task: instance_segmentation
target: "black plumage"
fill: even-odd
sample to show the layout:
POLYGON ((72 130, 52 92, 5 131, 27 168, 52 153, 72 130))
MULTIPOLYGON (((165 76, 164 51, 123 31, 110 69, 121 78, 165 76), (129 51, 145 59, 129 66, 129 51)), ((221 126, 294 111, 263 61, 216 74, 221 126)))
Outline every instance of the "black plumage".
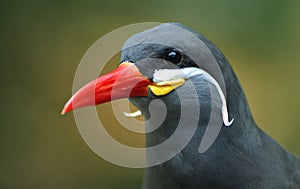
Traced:
POLYGON ((153 80, 153 74, 156 69, 170 69, 192 67, 198 67, 208 72, 219 82, 221 81, 219 74, 212 65, 212 62, 216 62, 221 72, 225 85, 221 89, 227 93, 226 97, 229 118, 234 118, 233 124, 229 127, 222 126, 218 136, 210 148, 203 153, 198 153, 199 144, 207 127, 212 111, 221 112, 220 98, 212 93, 210 83, 203 77, 194 77, 190 78, 191 83, 183 85, 165 96, 156 96, 149 91, 149 96, 130 98, 131 102, 140 109, 146 118, 150 119, 149 105, 152 100, 159 99, 163 101, 167 108, 167 117, 160 127, 156 130, 146 135, 148 147, 159 144, 166 140, 174 133, 180 119, 180 112, 188 108, 192 108, 193 100, 198 100, 200 105, 200 117, 197 129, 192 139, 183 150, 170 160, 162 164, 146 169, 143 189, 161 189, 224 188, 245 188, 249 189, 268 188, 278 189, 285 188, 300 188, 300 160, 285 150, 257 126, 252 116, 243 90, 231 66, 220 50, 210 41, 202 35, 191 29, 176 23, 166 23, 135 35, 126 42, 122 51, 121 62, 127 61, 134 62, 142 74, 153 80), (158 61, 164 59, 171 49, 182 54, 182 61, 179 66, 166 61, 158 61), (196 86, 197 96, 190 96, 191 85, 196 86), (191 34, 200 40, 192 40, 193 36, 185 36, 184 32, 191 34), (179 102, 178 93, 184 95, 185 99, 179 102), (181 28, 174 31, 174 27, 181 28))

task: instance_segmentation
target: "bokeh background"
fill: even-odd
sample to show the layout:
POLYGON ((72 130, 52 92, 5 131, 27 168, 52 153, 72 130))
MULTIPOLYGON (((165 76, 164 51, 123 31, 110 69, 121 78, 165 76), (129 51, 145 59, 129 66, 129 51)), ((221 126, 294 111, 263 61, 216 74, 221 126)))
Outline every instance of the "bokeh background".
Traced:
MULTIPOLYGON (((21 1, 0 0, 1 36, 1 69, 0 158, 0 189, 38 188, 75 189, 98 188, 104 189, 127 188, 139 188, 142 182, 143 169, 131 169, 119 167, 104 161, 91 151, 83 141, 75 125, 73 114, 59 116, 62 107, 71 94, 73 78, 78 64, 88 48, 103 35, 119 27, 137 22, 154 21, 159 22, 176 21, 198 30, 209 38, 222 50, 233 66, 242 84, 257 123, 261 127, 290 151, 300 157, 300 119, 299 112, 300 102, 299 98, 300 94, 299 84, 300 78, 300 1, 261 0, 243 1, 174 1, 168 0, 136 1, 132 0, 66 1, 35 0, 21 1)), ((143 143, 143 136, 132 137, 122 134, 122 130, 114 121, 108 104, 103 104, 98 110, 102 116, 107 118, 106 122, 111 133, 122 142, 138 146, 143 143)))

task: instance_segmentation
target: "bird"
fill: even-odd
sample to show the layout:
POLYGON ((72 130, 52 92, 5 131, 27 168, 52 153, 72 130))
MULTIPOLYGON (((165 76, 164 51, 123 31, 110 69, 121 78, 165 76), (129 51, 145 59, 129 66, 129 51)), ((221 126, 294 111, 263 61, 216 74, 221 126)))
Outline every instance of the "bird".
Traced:
MULTIPOLYGON (((131 115, 135 116, 141 114, 148 120, 157 120, 159 115, 152 112, 166 111, 165 119, 158 128, 146 134, 146 147, 156 146, 166 141, 175 133, 182 121, 183 126, 177 142, 187 141, 185 146, 170 159, 157 165, 146 168, 142 188, 147 189, 242 189, 271 189, 300 188, 300 161, 297 157, 286 150, 261 129, 257 125, 252 115, 243 89, 232 67, 224 55, 210 40, 200 33, 179 23, 164 23, 131 36, 122 47, 119 66, 113 71, 90 82, 77 91, 69 100, 62 110, 62 115, 75 109, 93 106, 121 98, 128 98, 132 104, 138 108, 139 112, 131 115), (209 141, 203 148, 199 147, 205 136, 205 132, 211 128, 215 128, 217 133, 213 141, 209 141), (194 129, 191 140, 184 133, 194 129), (183 114, 187 117, 183 122, 183 114)), ((166 151, 160 151, 149 159, 162 157, 165 153, 173 153, 172 148, 166 151)), ((147 125, 155 127, 156 121, 149 121, 147 125)))

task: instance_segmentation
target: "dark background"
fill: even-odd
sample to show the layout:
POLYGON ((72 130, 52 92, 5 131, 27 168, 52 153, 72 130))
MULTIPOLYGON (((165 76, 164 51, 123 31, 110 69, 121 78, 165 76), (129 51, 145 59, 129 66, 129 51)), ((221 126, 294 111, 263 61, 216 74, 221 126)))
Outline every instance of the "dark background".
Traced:
MULTIPOLYGON (((119 27, 137 22, 154 21, 159 22, 176 21, 200 31, 213 41, 224 53, 231 63, 241 82, 258 125, 294 154, 300 156, 300 119, 299 112, 300 102, 299 98, 300 94, 299 84, 300 78, 300 1, 259 0, 247 1, 177 1, 165 0, 139 1, 127 0, 111 1, 113 0, 81 2, 77 1, 14 1, 2 0, 0 4, 1 34, 1 95, 0 158, 0 189, 29 188, 85 189, 90 188, 139 188, 142 181, 143 170, 122 168, 106 162, 93 153, 83 141, 78 131, 72 114, 61 117, 60 112, 64 104, 71 94, 74 74, 83 55, 90 46, 103 35, 119 27)), ((138 136, 137 140, 127 137, 124 143, 136 145, 143 142, 143 136, 138 136)), ((98 108, 99 112, 111 118, 111 112, 105 110, 110 104, 105 104, 98 108)), ((112 126, 112 132, 122 140, 122 132, 118 132, 118 126, 112 126)))

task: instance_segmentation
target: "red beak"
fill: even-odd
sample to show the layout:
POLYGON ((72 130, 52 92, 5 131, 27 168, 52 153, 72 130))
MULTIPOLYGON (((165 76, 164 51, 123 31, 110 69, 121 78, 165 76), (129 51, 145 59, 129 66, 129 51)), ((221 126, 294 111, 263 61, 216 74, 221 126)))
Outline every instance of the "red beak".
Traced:
POLYGON ((96 79, 90 82, 77 91, 69 100, 65 105, 61 113, 62 115, 72 110, 88 106, 92 106, 118 99, 131 97, 146 96, 148 95, 147 89, 149 84, 151 84, 151 81, 141 74, 136 66, 132 63, 124 62, 117 68, 111 72, 96 79))

